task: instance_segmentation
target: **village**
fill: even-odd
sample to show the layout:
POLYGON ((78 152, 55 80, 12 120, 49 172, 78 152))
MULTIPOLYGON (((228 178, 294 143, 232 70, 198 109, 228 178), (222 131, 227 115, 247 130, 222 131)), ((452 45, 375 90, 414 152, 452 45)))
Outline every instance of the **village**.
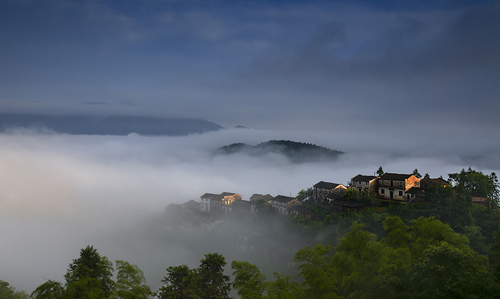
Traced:
MULTIPOLYGON (((318 220, 317 216, 311 206, 327 210, 330 213, 356 212, 368 207, 367 203, 354 200, 343 200, 343 196, 346 192, 354 190, 365 193, 379 202, 406 204, 419 203, 423 202, 425 191, 435 184, 442 186, 450 186, 449 182, 441 177, 437 178, 431 178, 427 175, 421 179, 419 174, 384 173, 378 176, 358 174, 350 179, 348 184, 320 181, 308 189, 313 192, 306 199, 282 195, 273 196, 269 194, 254 194, 247 200, 243 200, 242 195, 234 192, 224 192, 219 194, 207 193, 200 196, 200 201, 191 200, 182 204, 170 204, 165 210, 166 215, 175 226, 185 231, 202 230, 211 230, 224 221, 214 216, 231 214, 243 216, 256 216, 259 209, 263 209, 277 216, 294 216, 309 220, 318 220)), ((477 204, 485 204, 487 198, 477 197, 472 197, 473 202, 477 204)))

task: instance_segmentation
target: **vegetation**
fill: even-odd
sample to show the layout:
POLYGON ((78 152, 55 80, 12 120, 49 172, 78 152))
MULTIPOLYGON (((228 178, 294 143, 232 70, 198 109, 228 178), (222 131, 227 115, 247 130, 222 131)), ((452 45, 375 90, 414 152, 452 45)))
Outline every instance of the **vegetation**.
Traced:
POLYGON ((288 158, 292 162, 297 163, 321 161, 336 159, 343 152, 336 150, 334 150, 320 146, 308 143, 297 142, 286 140, 273 140, 261 143, 255 146, 248 145, 243 143, 236 143, 219 148, 216 153, 219 154, 232 154, 241 153, 256 156, 263 156, 269 154, 281 154, 288 158))
POLYGON ((116 284, 112 279, 113 273, 113 265, 105 256, 101 256, 96 249, 89 245, 80 251, 80 257, 74 260, 69 266, 65 276, 66 284, 64 285, 60 282, 49 280, 38 287, 31 293, 31 298, 38 299, 58 299, 75 298, 96 299, 101 298, 124 299, 144 299, 151 298, 154 294, 145 283, 144 275, 140 269, 136 266, 124 261, 117 261, 117 267, 118 271, 116 284))
MULTIPOLYGON (((366 203, 366 208, 358 212, 331 213, 326 209, 304 202, 303 206, 312 209, 318 219, 306 219, 302 216, 295 216, 284 219, 277 216, 273 208, 264 200, 257 202, 255 221, 262 224, 265 229, 260 234, 254 233, 255 246, 269 250, 265 243, 271 239, 284 248, 291 249, 287 240, 299 236, 312 244, 290 253, 297 266, 296 276, 282 270, 266 271, 278 265, 271 264, 263 270, 251 262, 234 260, 231 264, 233 280, 225 274, 226 258, 218 253, 205 254, 197 269, 183 265, 168 267, 157 298, 228 298, 233 288, 241 298, 449 298, 500 298, 500 216, 497 201, 499 186, 495 173, 488 175, 470 169, 449 175, 452 186, 432 185, 423 194, 423 203, 405 205, 376 202, 367 190, 348 189, 341 199, 366 203), (486 197, 492 200, 485 205, 472 204, 472 197, 486 197)), ((105 256, 101 256, 91 245, 80 251, 80 257, 69 264, 64 283, 49 280, 40 286, 31 294, 31 298, 121 298, 151 298, 155 295, 147 285, 142 271, 136 266, 122 260, 116 261, 116 281, 112 281, 113 265, 105 256)), ((27 298, 25 293, 16 291, 5 282, 0 281, 0 299, 27 298)), ((312 189, 299 191, 305 200, 312 189)))

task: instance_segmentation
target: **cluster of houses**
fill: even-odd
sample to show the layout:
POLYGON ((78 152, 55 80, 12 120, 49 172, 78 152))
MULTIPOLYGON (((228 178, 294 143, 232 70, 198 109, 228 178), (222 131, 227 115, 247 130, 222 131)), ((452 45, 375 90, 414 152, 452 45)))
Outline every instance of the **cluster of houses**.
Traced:
MULTIPOLYGON (((315 205, 326 208, 334 212, 342 212, 348 209, 352 211, 361 209, 365 204, 360 202, 346 201, 341 200, 342 195, 346 192, 348 188, 355 189, 361 191, 368 190, 369 194, 382 201, 397 202, 403 203, 420 202, 426 189, 435 184, 446 186, 449 182, 441 178, 435 178, 421 179, 412 174, 385 173, 381 176, 358 175, 352 178, 347 185, 336 183, 321 181, 312 186, 313 194, 309 202, 315 205)), ((231 213, 235 212, 248 213, 255 215, 257 208, 257 203, 262 201, 280 215, 301 215, 305 218, 308 219, 314 216, 314 212, 303 206, 301 202, 293 197, 280 195, 276 196, 257 194, 252 195, 249 200, 243 200, 240 194, 228 192, 224 192, 220 194, 205 193, 200 198, 199 208, 202 212, 219 213, 231 213)))

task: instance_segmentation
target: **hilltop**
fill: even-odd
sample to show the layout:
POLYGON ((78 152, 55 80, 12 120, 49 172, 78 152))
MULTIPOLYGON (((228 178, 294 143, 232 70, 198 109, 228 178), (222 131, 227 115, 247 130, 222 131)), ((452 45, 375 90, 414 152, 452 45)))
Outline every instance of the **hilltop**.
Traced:
POLYGON ((333 160, 339 157, 343 152, 312 144, 287 140, 269 140, 271 141, 264 142, 254 146, 243 143, 234 143, 217 149, 216 154, 228 155, 235 154, 245 154, 253 156, 262 156, 273 153, 283 155, 290 159, 293 163, 316 162, 333 160))

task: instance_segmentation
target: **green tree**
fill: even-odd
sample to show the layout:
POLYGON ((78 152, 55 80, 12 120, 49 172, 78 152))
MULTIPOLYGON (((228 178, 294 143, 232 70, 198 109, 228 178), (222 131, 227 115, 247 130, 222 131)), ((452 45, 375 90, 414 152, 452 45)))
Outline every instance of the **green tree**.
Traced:
POLYGON ((378 176, 381 176, 385 173, 382 167, 383 166, 380 166, 377 171, 378 172, 376 172, 378 176))
POLYGON ((16 291, 14 287, 10 286, 11 285, 7 282, 2 280, 0 280, 0 299, 27 299, 29 296, 23 291, 16 291))
POLYGON ((291 280, 291 276, 287 276, 277 273, 279 272, 274 272, 273 275, 275 280, 267 283, 266 288, 267 294, 266 299, 297 299, 308 298, 302 294, 302 290, 298 283, 291 280))
POLYGON ((417 168, 414 169, 412 174, 416 177, 418 178, 422 178, 422 176, 419 172, 417 168))
POLYGON ((120 260, 116 260, 116 269, 118 270, 114 292, 116 297, 120 299, 144 299, 151 298, 154 294, 151 290, 149 286, 147 286, 143 271, 138 268, 138 266, 130 264, 126 261, 120 260))
POLYGON ((411 298, 439 299, 456 298, 498 298, 499 295, 497 285, 493 282, 492 277, 488 271, 484 257, 470 250, 461 250, 446 242, 440 242, 425 249, 421 257, 415 263, 413 267, 413 274, 411 286, 413 287, 411 298))
POLYGON ((460 186, 469 192, 471 196, 476 197, 485 197, 492 201, 498 207, 499 199, 499 188, 498 179, 495 173, 493 172, 488 176, 479 171, 473 170, 470 167, 468 170, 462 169, 460 173, 455 173, 449 174, 449 178, 451 182, 453 182, 455 186, 460 186))
POLYGON ((69 266, 65 276, 66 282, 66 293, 71 298, 109 298, 113 292, 114 282, 112 279, 113 273, 113 267, 111 262, 105 256, 101 256, 95 248, 90 245, 80 251, 80 257, 74 260, 69 266))
POLYGON ((430 179, 430 175, 427 173, 426 173, 423 178, 426 179, 430 179))
POLYGON ((31 294, 31 298, 36 299, 60 299, 64 298, 65 290, 65 289, 62 283, 56 281, 50 280, 48 280, 48 281, 42 284, 35 289, 31 294))
POLYGON ((238 295, 241 296, 241 299, 256 299, 263 298, 263 294, 265 290, 266 286, 266 277, 260 271, 258 267, 245 261, 234 261, 231 263, 231 267, 234 271, 233 272, 234 280, 233 285, 234 289, 238 290, 238 295))
POLYGON ((304 298, 339 298, 337 291, 337 277, 335 276, 334 269, 332 266, 331 256, 334 248, 330 246, 323 247, 320 243, 312 248, 306 247, 298 251, 293 260, 299 263, 299 274, 305 281, 302 283, 304 298))
POLYGON ((214 299, 229 298, 229 293, 231 289, 230 277, 224 274, 224 268, 226 264, 224 256, 217 253, 207 253, 201 261, 198 271, 200 278, 201 296, 199 297, 210 299, 210 298, 214 299))
POLYGON ((313 188, 311 187, 306 190, 304 189, 300 190, 297 194, 296 199, 300 201, 309 200, 313 195, 313 188))
POLYGON ((197 294, 199 285, 197 284, 199 279, 197 271, 192 269, 185 265, 178 266, 171 266, 167 268, 167 274, 162 281, 165 284, 160 289, 157 296, 161 299, 191 299, 200 298, 197 294))

